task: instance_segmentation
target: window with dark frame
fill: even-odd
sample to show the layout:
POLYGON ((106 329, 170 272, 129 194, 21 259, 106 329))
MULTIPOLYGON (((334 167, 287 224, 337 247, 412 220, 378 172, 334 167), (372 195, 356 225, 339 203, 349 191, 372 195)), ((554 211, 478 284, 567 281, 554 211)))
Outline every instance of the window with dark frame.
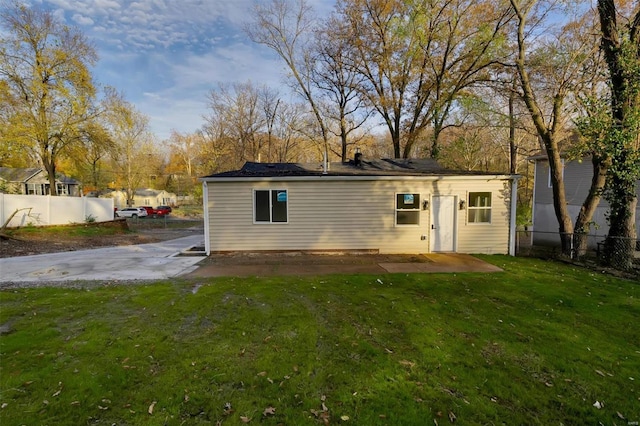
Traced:
POLYGON ((288 223, 288 194, 287 190, 254 190, 254 221, 257 223, 288 223))
POLYGON ((468 223, 491 223, 492 196, 491 192, 469 192, 468 209, 467 207, 468 214, 468 223))
POLYGON ((408 193, 398 193, 396 196, 396 225, 419 225, 420 215, 420 194, 408 193))

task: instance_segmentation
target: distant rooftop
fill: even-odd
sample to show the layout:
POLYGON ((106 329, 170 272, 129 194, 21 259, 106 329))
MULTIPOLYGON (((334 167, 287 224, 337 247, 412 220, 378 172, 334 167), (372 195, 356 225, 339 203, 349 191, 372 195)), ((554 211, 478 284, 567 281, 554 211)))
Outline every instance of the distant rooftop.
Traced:
MULTIPOLYGON (((47 174, 42 168, 16 168, 0 167, 0 179, 1 179, 7 182, 25 182, 42 172, 43 172, 45 179, 47 174)), ((76 185, 80 183, 77 180, 69 177, 61 173, 56 173, 56 178, 57 182, 67 184, 76 185)))

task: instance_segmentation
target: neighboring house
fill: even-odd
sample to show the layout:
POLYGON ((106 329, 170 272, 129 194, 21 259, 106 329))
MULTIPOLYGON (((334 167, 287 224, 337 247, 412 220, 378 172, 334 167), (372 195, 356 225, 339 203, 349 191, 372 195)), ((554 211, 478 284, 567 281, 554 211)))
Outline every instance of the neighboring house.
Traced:
MULTIPOLYGON (((14 168, 0 167, 0 180, 5 188, 5 192, 10 193, 26 195, 47 195, 51 194, 47 172, 39 168, 14 168)), ((65 196, 81 196, 80 183, 76 180, 68 177, 58 172, 56 179, 56 183, 58 195, 65 196)))
MULTIPOLYGON (((135 192, 132 206, 149 206, 156 207, 160 205, 164 205, 175 206, 177 201, 177 195, 164 190, 146 189, 138 189, 135 192)), ((127 207, 127 196, 125 191, 121 190, 110 190, 110 189, 91 194, 102 198, 114 198, 114 203, 116 208, 123 208, 127 207)))
POLYGON ((386 159, 365 161, 357 154, 356 158, 346 163, 333 163, 329 165, 282 163, 246 163, 241 170, 216 174, 202 178, 204 203, 206 252, 253 251, 367 251, 383 253, 418 253, 441 252, 515 254, 515 208, 518 176, 493 173, 451 171, 441 167, 433 160, 400 160, 386 159))
MULTIPOLYGON (((547 245, 552 244, 560 244, 559 231, 559 226, 554 209, 548 157, 543 154, 531 158, 535 163, 534 174, 534 187, 532 220, 533 224, 532 234, 533 244, 547 245)), ((589 191, 593 174, 592 164, 590 158, 586 158, 581 161, 563 161, 563 176, 565 187, 566 199, 570 216, 574 222, 589 191)), ((598 242, 602 241, 608 233, 609 228, 606 218, 609 206, 606 200, 602 199, 592 219, 592 224, 587 244, 591 248, 596 248, 598 242)), ((640 230, 640 203, 636 209, 636 229, 640 230)), ((640 197, 640 179, 636 187, 637 196, 640 197)))

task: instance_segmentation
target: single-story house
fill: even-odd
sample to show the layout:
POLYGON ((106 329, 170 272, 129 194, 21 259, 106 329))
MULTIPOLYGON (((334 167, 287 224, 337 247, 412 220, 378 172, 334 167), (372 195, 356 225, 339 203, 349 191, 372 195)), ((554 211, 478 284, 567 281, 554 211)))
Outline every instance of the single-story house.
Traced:
MULTIPOLYGON (((164 190, 146 189, 136 189, 134 195, 134 199, 133 206, 149 206, 156 207, 160 205, 164 205, 175 206, 177 201, 177 195, 164 190)), ((123 190, 114 190, 108 189, 96 193, 96 192, 89 194, 92 196, 96 196, 100 198, 113 198, 115 207, 118 208, 123 208, 127 207, 127 193, 123 190)))
MULTIPOLYGON (((16 168, 0 167, 0 182, 5 188, 4 192, 25 195, 47 195, 51 194, 49 181, 47 172, 40 168, 16 168)), ((76 180, 57 172, 56 177, 56 183, 58 195, 65 196, 81 196, 80 183, 76 180)))
MULTIPOLYGON (((537 245, 560 245, 559 230, 559 225, 555 215, 548 157, 545 153, 530 158, 534 163, 534 185, 532 223, 532 244, 537 245)), ((582 205, 588 194, 593 176, 593 169, 590 157, 581 160, 563 161, 563 176, 565 188, 567 205, 571 218, 575 221, 582 205)), ((592 219, 592 224, 588 239, 588 247, 595 249, 598 242, 603 241, 608 234, 609 228, 606 217, 610 205, 602 198, 592 219)), ((640 229, 640 203, 636 209, 636 230, 640 229)), ((636 196, 640 198, 640 179, 636 185, 636 196)))
POLYGON ((206 252, 269 251, 360 251, 383 253, 418 253, 441 252, 515 254, 515 218, 518 176, 510 174, 455 171, 442 168, 436 161, 429 159, 383 159, 367 161, 357 154, 353 160, 343 163, 308 164, 296 163, 246 163, 240 170, 220 173, 201 178, 203 185, 206 252))

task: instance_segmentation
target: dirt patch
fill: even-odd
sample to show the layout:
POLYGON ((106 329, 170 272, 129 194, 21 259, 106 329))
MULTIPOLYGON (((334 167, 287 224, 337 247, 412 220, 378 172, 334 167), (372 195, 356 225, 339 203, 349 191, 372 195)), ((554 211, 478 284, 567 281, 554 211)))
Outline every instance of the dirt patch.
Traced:
POLYGON ((103 247, 120 246, 153 243, 182 237, 202 233, 202 229, 189 228, 185 229, 150 229, 111 235, 93 236, 76 236, 60 234, 54 236, 41 234, 27 235, 20 235, 19 239, 0 239, 0 258, 34 255, 61 252, 83 250, 103 247))
POLYGON ((432 261, 422 254, 383 254, 363 252, 321 252, 290 251, 286 252, 248 252, 226 253, 213 253, 200 264, 203 265, 328 265, 355 264, 366 265, 397 262, 410 263, 428 263, 432 261))
POLYGON ((162 240, 149 235, 129 234, 120 234, 95 237, 87 237, 58 235, 54 240, 40 236, 30 236, 26 237, 22 236, 18 239, 4 239, 0 240, 0 258, 32 255, 89 249, 108 246, 117 246, 150 243, 162 240))

